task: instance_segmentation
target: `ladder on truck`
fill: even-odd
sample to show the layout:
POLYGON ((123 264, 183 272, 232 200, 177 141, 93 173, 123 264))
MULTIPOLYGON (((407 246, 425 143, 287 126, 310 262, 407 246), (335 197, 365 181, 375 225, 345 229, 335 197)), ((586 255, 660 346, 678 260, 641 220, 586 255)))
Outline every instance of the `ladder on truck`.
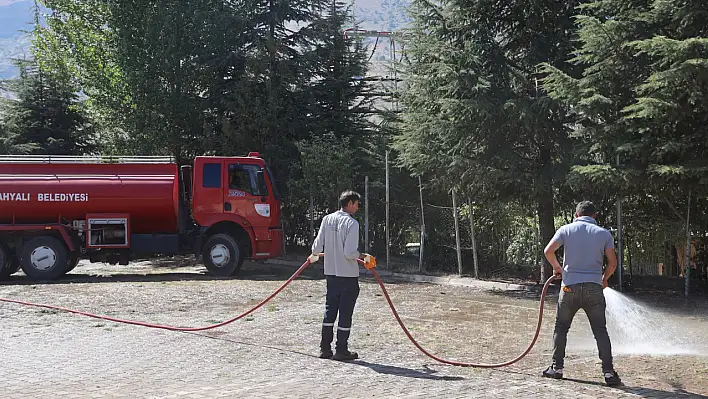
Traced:
POLYGON ((46 164, 95 164, 99 163, 114 164, 161 164, 176 163, 174 156, 82 156, 60 155, 2 155, 0 158, 0 163, 27 164, 35 164, 39 163, 46 164))

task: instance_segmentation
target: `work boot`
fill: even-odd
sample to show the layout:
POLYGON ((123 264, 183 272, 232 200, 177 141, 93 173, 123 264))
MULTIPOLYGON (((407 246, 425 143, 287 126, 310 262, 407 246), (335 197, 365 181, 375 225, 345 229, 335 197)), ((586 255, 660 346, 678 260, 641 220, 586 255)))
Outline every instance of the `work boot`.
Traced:
POLYGON ((320 344, 320 353, 319 358, 324 359, 329 359, 334 355, 331 348, 331 344, 333 340, 334 334, 332 326, 322 326, 322 336, 320 344))
POLYGON ((622 382, 619 375, 616 371, 611 371, 613 372, 605 372, 604 374, 604 378, 607 385, 611 387, 618 386, 622 384, 622 382))
POLYGON ((554 366, 550 366, 545 370, 544 370, 542 374, 543 376, 544 377, 556 379, 562 379, 563 377, 563 369, 561 368, 555 368, 554 366))
POLYGON ((346 351, 338 351, 332 356, 333 360, 342 361, 349 361, 353 360, 358 359, 358 354, 355 352, 351 352, 348 350, 344 350, 346 351))
POLYGON ((333 357, 333 353, 331 349, 325 348, 321 348, 320 351, 319 358, 322 359, 330 359, 333 357))

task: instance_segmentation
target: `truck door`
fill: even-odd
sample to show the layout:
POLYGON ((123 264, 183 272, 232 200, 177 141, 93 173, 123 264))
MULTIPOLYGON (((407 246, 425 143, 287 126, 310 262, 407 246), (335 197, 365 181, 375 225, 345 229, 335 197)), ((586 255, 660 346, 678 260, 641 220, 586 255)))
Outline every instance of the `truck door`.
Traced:
POLYGON ((227 161, 227 169, 224 196, 225 212, 235 213, 247 219, 254 227, 259 226, 268 225, 269 217, 264 217, 263 206, 258 204, 266 204, 267 193, 261 193, 257 179, 258 172, 261 168, 257 165, 234 162, 227 161))
POLYGON ((196 174, 201 172, 201 176, 195 176, 195 187, 193 187, 193 205, 196 222, 201 224, 202 220, 202 216, 206 216, 212 214, 222 214, 224 211, 223 192, 224 194, 223 176, 225 173, 221 172, 225 169, 223 160, 211 159, 206 158, 195 162, 196 174))
POLYGON ((275 200, 266 183, 267 170, 257 164, 240 163, 236 161, 226 161, 226 178, 224 194, 225 211, 237 214, 246 219, 252 225, 255 238, 253 253, 254 258, 265 258, 278 255, 281 251, 282 231, 280 227, 280 215, 279 202, 275 200))

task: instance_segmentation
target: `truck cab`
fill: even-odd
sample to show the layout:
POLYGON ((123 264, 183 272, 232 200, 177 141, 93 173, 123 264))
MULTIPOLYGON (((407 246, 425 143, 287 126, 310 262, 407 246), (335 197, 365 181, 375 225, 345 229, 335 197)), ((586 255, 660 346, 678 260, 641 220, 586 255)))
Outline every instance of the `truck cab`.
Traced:
MULTIPOLYGON (((228 265, 227 259, 239 258, 237 270, 244 258, 261 259, 276 257, 282 253, 283 237, 280 206, 281 202, 272 174, 258 153, 253 152, 244 157, 229 157, 199 156, 195 158, 192 185, 191 211, 194 222, 199 226, 204 243, 202 254, 206 266, 212 273, 219 274, 220 261, 228 265), (234 248, 229 238, 233 239, 239 248, 234 248), (233 250, 242 252, 234 255, 233 250)), ((225 276, 234 274, 224 271, 225 276)))

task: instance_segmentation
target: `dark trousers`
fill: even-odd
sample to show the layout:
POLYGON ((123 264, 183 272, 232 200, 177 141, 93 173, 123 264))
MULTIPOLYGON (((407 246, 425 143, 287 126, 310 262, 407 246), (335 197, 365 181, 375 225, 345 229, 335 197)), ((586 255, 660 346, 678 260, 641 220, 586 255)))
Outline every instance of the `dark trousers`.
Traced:
POLYGON ((334 326, 335 320, 339 314, 337 333, 336 352, 348 352, 348 341, 350 333, 354 308, 360 291, 358 277, 339 277, 326 275, 327 287, 326 300, 324 317, 322 325, 322 333, 321 348, 324 350, 331 350, 331 346, 334 336, 334 326))
POLYGON ((579 309, 583 309, 588 319, 597 344, 603 372, 610 372, 614 371, 611 344, 606 325, 606 318, 605 314, 606 304, 602 286, 595 283, 581 283, 568 286, 569 292, 561 290, 558 302, 555 329, 553 339, 553 367, 558 368, 563 368, 567 339, 567 335, 574 317, 579 309))

